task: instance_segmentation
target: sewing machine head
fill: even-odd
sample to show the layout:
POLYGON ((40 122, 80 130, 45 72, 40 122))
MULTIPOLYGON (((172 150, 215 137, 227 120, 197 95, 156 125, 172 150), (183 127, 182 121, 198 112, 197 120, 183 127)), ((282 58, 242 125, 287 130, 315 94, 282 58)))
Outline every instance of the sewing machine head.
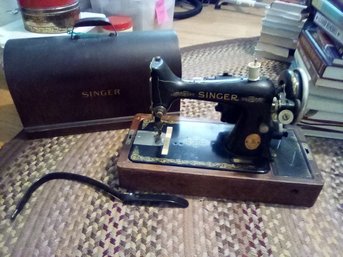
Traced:
POLYGON ((225 74, 220 76, 205 78, 197 80, 183 80, 175 76, 163 59, 159 57, 154 57, 150 65, 151 71, 151 95, 152 103, 151 108, 156 126, 157 134, 157 139, 161 134, 163 123, 163 117, 167 112, 169 108, 176 99, 184 98, 210 101, 218 103, 215 109, 221 113, 221 121, 236 125, 234 129, 228 134, 222 137, 227 151, 231 154, 238 156, 259 157, 264 157, 269 158, 269 151, 270 141, 274 138, 280 138, 288 135, 284 128, 285 125, 294 124, 302 118, 305 110, 308 94, 308 84, 303 71, 299 69, 293 70, 286 70, 281 73, 277 85, 267 78, 259 78, 254 63, 250 67, 252 71, 248 78, 236 77, 225 74))
POLYGON ((297 127, 286 125, 295 124, 301 118, 306 106, 308 87, 306 76, 302 70, 287 70, 281 73, 277 84, 265 78, 259 78, 258 69, 259 64, 255 62, 249 64, 249 78, 232 77, 227 74, 215 77, 191 80, 183 80, 174 75, 164 61, 157 57, 151 61, 151 84, 152 114, 137 114, 133 120, 128 137, 124 144, 118 165, 120 184, 132 189, 231 199, 312 206, 323 187, 323 181, 305 138, 297 127), (165 115, 174 101, 180 98, 188 98, 217 102, 216 110, 221 113, 221 122, 165 115))

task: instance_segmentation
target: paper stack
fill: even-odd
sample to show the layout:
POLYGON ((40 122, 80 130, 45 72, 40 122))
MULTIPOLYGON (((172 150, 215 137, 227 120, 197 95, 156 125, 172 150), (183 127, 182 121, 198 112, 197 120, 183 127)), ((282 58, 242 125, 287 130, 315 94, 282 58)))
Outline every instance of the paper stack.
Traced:
POLYGON ((293 54, 296 47, 299 35, 306 21, 307 17, 303 12, 307 7, 306 4, 306 0, 299 0, 297 1, 274 1, 266 10, 266 14, 262 21, 262 29, 259 41, 255 48, 256 56, 271 59, 288 62, 292 61, 293 54))

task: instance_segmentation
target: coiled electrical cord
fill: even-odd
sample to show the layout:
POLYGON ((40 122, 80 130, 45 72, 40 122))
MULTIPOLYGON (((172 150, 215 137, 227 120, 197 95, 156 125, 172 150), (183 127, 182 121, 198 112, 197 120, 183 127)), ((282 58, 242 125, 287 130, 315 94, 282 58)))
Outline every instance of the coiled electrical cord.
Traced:
POLYGON ((176 4, 176 6, 181 2, 186 2, 194 7, 190 10, 178 12, 174 12, 174 19, 184 19, 192 17, 198 14, 202 11, 203 6, 201 1, 199 0, 186 0, 188 1, 180 0, 176 0, 175 6, 176 4))

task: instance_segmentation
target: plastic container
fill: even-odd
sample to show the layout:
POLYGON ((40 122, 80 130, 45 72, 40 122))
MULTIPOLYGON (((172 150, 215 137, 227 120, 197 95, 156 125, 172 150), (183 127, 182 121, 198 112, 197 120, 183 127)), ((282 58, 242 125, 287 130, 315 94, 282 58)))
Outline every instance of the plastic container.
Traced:
POLYGON ((66 32, 68 28, 72 27, 74 25, 75 21, 79 19, 80 12, 79 1, 77 0, 19 0, 18 3, 21 11, 25 29, 32 32, 39 33, 62 33, 66 32))
POLYGON ((116 15, 123 16, 128 16, 132 17, 133 21, 133 30, 137 31, 142 30, 172 29, 173 25, 173 17, 175 4, 175 0, 91 0, 92 10, 95 12, 103 13, 107 16, 112 16, 116 15), (163 17, 158 17, 156 10, 157 8, 159 13, 163 13, 163 17))
POLYGON ((111 16, 107 19, 111 22, 112 26, 105 26, 102 28, 106 31, 113 32, 113 31, 120 32, 128 32, 133 31, 133 22, 131 17, 127 16, 111 16))

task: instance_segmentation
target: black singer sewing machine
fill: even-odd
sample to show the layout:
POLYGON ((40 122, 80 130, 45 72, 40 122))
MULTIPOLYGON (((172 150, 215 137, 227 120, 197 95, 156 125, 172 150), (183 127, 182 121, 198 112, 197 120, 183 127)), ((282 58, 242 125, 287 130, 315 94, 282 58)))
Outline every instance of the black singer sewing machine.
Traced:
POLYGON ((323 185, 322 180, 305 139, 295 124, 304 115, 308 93, 308 85, 306 76, 302 70, 286 70, 281 73, 277 85, 268 79, 259 77, 257 62, 249 63, 249 77, 235 77, 225 74, 220 76, 190 80, 183 80, 174 75, 162 58, 156 56, 151 63, 151 86, 152 114, 139 114, 135 117, 118 162, 119 181, 121 186, 134 190, 141 190, 243 200, 310 206, 314 203, 323 185), (181 98, 194 99, 216 102, 215 110, 221 113, 221 121, 195 120, 166 115, 173 102, 181 98))

